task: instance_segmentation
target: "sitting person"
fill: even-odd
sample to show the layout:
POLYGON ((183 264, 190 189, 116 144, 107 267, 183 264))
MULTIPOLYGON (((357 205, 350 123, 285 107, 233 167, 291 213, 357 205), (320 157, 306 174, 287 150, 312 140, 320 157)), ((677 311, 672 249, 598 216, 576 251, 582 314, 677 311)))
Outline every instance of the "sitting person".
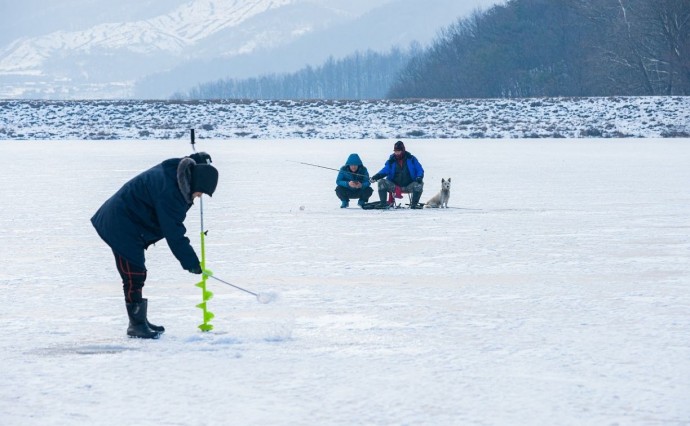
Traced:
POLYGON ((398 198, 402 198, 402 193, 412 193, 411 199, 410 208, 416 209, 421 207, 419 203, 423 190, 423 183, 424 171, 422 166, 414 155, 406 151, 403 141, 397 141, 394 146, 394 151, 380 171, 372 177, 372 182, 378 181, 378 189, 381 205, 388 205, 393 204, 393 193, 398 198))
POLYGON ((353 153, 348 158, 344 166, 340 169, 336 180, 337 186, 335 190, 337 196, 341 201, 341 208, 346 208, 349 204, 349 200, 357 198, 359 207, 365 206, 373 192, 373 190, 370 185, 368 170, 363 164, 358 154, 353 153))

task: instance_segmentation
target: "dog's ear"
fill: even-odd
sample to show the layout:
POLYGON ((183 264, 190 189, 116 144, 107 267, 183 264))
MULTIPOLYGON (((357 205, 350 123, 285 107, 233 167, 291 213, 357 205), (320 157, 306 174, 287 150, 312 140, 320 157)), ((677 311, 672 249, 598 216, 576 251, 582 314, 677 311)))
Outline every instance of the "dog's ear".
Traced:
POLYGON ((445 183, 445 179, 443 177, 442 180, 442 184, 445 183))
POLYGON ((449 178, 448 180, 449 184, 451 182, 451 178, 449 178))

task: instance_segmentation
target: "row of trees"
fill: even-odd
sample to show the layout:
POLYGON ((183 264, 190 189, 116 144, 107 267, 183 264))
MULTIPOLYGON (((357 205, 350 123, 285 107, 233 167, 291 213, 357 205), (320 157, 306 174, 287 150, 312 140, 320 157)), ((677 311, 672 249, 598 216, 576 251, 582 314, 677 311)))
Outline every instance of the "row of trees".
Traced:
POLYGON ((435 42, 426 50, 415 44, 406 50, 394 49, 388 53, 360 52, 340 60, 330 59, 318 68, 309 67, 292 74, 263 76, 244 80, 228 79, 201 85, 178 98, 312 99, 439 98, 646 95, 690 95, 690 0, 509 0, 504 4, 472 15, 441 31, 435 42))
POLYGON ((386 95, 392 98, 429 98, 565 96, 652 95, 690 95, 690 0, 510 0, 504 4, 459 21, 443 31, 433 45, 411 60, 386 95))
POLYGON ((273 74, 255 78, 243 79, 226 79, 200 85, 192 90, 186 95, 176 95, 177 98, 204 99, 379 99, 384 97, 404 66, 408 63, 413 54, 421 53, 421 47, 412 45, 407 51, 396 48, 387 53, 378 53, 373 51, 359 52, 339 60, 330 57, 322 66, 315 68, 309 66, 295 73, 278 75, 273 74))

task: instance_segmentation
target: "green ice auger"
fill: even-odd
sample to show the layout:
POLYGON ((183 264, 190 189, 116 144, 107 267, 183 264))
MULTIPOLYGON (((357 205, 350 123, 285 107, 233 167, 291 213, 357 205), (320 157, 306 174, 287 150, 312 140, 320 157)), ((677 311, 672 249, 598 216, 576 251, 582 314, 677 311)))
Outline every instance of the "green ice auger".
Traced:
POLYGON ((200 200, 201 222, 201 230, 200 234, 201 240, 201 259, 200 264, 202 271, 202 278, 200 282, 195 285, 202 289, 202 302, 195 307, 202 309, 203 313, 203 323, 198 326, 201 331, 206 332, 210 331, 214 328, 209 322, 214 318, 214 314, 207 309, 207 301, 213 297, 213 293, 207 290, 206 284, 208 276, 206 275, 205 252, 205 241, 206 231, 204 231, 203 218, 203 202, 201 197, 200 200))
MULTIPOLYGON (((207 289, 206 285, 207 281, 207 275, 202 272, 202 278, 200 282, 195 285, 202 289, 202 302, 196 305, 196 307, 202 309, 203 315, 203 323, 198 326, 201 331, 206 332, 210 331, 214 328, 209 322, 214 318, 214 314, 207 309, 207 301, 213 297, 213 293, 207 289)), ((205 234, 202 230, 201 235, 201 251, 202 255, 201 266, 203 271, 205 271, 205 253, 204 244, 205 234)))
MULTIPOLYGON (((202 280, 195 285, 202 289, 202 302, 195 306, 203 310, 203 323, 198 326, 201 331, 206 332, 211 331, 214 327, 208 322, 214 318, 214 314, 207 309, 207 301, 213 297, 213 293, 207 290, 206 284, 208 276, 205 261, 205 241, 206 231, 204 230, 203 215, 203 196, 199 198, 201 230, 200 234, 201 240, 201 255, 200 266, 202 270, 202 280)), ((190 135, 192 148, 195 153, 195 129, 190 129, 190 135)))

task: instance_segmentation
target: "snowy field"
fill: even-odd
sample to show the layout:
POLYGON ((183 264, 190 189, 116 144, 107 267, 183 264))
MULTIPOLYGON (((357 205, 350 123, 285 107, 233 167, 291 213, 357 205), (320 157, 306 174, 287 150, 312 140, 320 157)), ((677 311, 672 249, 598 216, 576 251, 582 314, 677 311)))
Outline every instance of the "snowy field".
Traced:
MULTIPOLYGON (((336 172, 287 162, 293 160, 339 168, 351 152, 358 152, 373 174, 392 151, 393 140, 201 140, 198 147, 211 153, 221 176, 215 197, 203 199, 208 266, 220 278, 256 292, 278 292, 279 300, 267 304, 224 284, 209 280, 214 332, 200 333, 198 277, 183 271, 163 242, 147 251, 149 278, 143 294, 149 298, 149 320, 168 329, 157 342, 126 338, 127 315, 111 253, 88 222, 97 207, 132 176, 166 158, 190 154, 189 144, 179 141, 3 141, 0 145, 3 155, 0 221, 0 347, 0 425, 220 425, 375 425, 690 425, 690 139, 540 139, 536 140, 405 140, 408 150, 418 156, 426 171, 424 201, 439 191, 441 178, 452 177, 451 209, 376 211, 341 209, 333 191, 336 172)), ((195 248, 199 246, 200 208, 194 206, 185 222, 195 248)))
POLYGON ((187 138, 188 128, 199 128, 199 138, 220 139, 445 139, 467 138, 471 139, 564 138, 627 138, 690 137, 690 96, 650 96, 643 97, 551 98, 333 101, 316 100, 296 101, 250 101, 236 100, 214 101, 76 101, 0 100, 0 140, 53 140, 76 139, 82 140, 173 139, 187 138))

